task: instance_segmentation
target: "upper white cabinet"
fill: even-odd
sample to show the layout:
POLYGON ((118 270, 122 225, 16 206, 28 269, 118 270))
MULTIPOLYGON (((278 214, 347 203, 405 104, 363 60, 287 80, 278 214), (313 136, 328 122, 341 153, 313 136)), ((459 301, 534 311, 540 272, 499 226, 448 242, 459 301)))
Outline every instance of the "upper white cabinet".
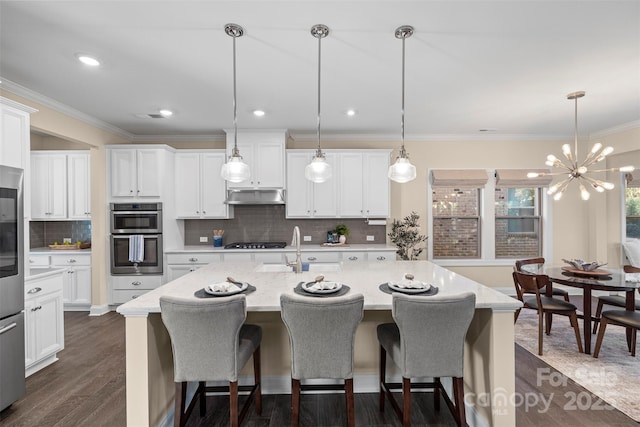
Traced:
POLYGON ((31 216, 33 220, 44 220, 67 219, 67 174, 66 155, 49 152, 32 152, 31 157, 31 180, 32 184, 31 201, 31 216))
MULTIPOLYGON (((254 131, 240 131, 238 133, 238 148, 245 163, 249 165, 251 174, 249 179, 240 183, 228 183, 228 188, 283 188, 285 183, 285 155, 286 131, 282 130, 254 131)), ((230 157, 234 144, 234 131, 227 131, 227 157, 230 157)))
POLYGON ((90 176, 90 157, 89 153, 75 153, 67 155, 68 198, 68 215, 69 219, 88 219, 91 217, 90 176))
POLYGON ((222 166, 225 162, 225 150, 208 150, 202 151, 180 150, 175 154, 175 188, 176 214, 177 218, 229 218, 229 206, 224 203, 226 187, 220 173, 222 166))
POLYGON ((90 156, 89 152, 51 151, 32 151, 31 156, 32 185, 31 198, 31 219, 39 220, 90 219, 90 177, 89 172, 90 156))
POLYGON ((389 150, 355 150, 342 152, 339 157, 339 170, 340 192, 339 215, 343 217, 386 217, 390 216, 389 183, 388 175, 389 159, 389 150))
MULTIPOLYGON (((287 150, 287 194, 286 215, 290 218, 337 217, 337 181, 334 177, 323 183, 314 183, 304 178, 305 167, 310 163, 315 153, 313 150, 287 150)), ((326 153, 326 161, 336 170, 336 153, 326 153)))
POLYGON ((287 150, 287 217, 292 218, 330 217, 343 218, 381 218, 390 216, 390 198, 388 172, 390 150, 369 149, 371 150, 324 150, 327 161, 333 166, 333 176, 323 184, 314 184, 304 178, 304 169, 314 156, 314 150, 287 150))
POLYGON ((110 153, 110 172, 111 196, 115 198, 162 197, 163 167, 166 150, 157 148, 111 148, 110 153))
POLYGON ((30 143, 30 113, 37 111, 36 110, 0 96, 0 164, 28 170, 30 143))

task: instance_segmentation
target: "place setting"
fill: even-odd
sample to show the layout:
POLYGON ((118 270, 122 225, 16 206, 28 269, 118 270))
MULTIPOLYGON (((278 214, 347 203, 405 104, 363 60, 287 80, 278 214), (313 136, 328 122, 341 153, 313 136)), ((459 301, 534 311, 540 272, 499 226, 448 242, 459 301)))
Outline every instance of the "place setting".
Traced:
POLYGON ((437 294, 439 289, 436 287, 426 282, 415 279, 414 275, 406 273, 400 281, 390 281, 379 285, 379 289, 383 292, 390 294, 397 292, 406 294, 410 294, 422 296, 432 296, 437 294))
POLYGON ((256 287, 246 282, 239 281, 231 277, 227 277, 225 281, 216 282, 208 285, 194 293, 194 296, 200 298, 223 297, 242 293, 247 294, 256 291, 256 287))
POLYGON ((350 287, 339 282, 327 280, 326 281, 324 275, 320 275, 310 282, 300 282, 294 289, 294 293, 304 296, 319 297, 331 297, 342 296, 349 292, 350 287))

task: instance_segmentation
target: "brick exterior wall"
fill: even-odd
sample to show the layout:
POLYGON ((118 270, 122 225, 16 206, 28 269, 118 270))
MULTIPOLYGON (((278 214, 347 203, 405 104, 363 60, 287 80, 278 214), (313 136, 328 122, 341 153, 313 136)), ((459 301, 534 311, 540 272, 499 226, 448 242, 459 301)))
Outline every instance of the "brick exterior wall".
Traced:
POLYGON ((450 187, 439 187, 433 189, 433 227, 432 234, 433 254, 434 258, 475 258, 480 257, 479 234, 479 191, 475 189, 458 189, 450 187))

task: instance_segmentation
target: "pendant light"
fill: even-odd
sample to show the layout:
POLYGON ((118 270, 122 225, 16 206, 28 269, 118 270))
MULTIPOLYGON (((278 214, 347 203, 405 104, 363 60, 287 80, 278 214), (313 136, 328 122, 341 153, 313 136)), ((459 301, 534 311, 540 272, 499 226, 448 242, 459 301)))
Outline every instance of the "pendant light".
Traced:
POLYGON ((317 113, 317 147, 315 155, 311 162, 305 167, 305 178, 315 183, 322 183, 328 180, 332 175, 332 167, 326 160, 325 156, 321 149, 320 142, 321 136, 320 132, 321 114, 321 40, 329 34, 329 29, 326 25, 314 25, 311 29, 311 34, 318 39, 318 82, 317 113))
POLYGON ((405 183, 416 179, 416 168, 410 161, 404 145, 405 135, 405 125, 404 121, 405 111, 405 39, 413 35, 414 28, 410 26, 402 26, 396 29, 395 34, 396 38, 402 39, 402 102, 401 113, 402 117, 401 124, 401 129, 402 143, 399 154, 394 164, 389 167, 388 175, 389 179, 399 183, 405 183))
POLYGON ((248 165, 244 163, 237 147, 237 112, 236 89, 236 38, 241 37, 245 31, 241 26, 234 24, 227 24, 225 27, 225 33, 233 38, 233 106, 234 128, 234 146, 230 157, 227 162, 222 166, 221 173, 222 178, 229 182, 236 183, 242 182, 250 178, 250 170, 248 165))
POLYGON ((630 172, 634 170, 634 166, 626 166, 619 168, 614 168, 594 170, 589 171, 588 167, 605 159, 613 150, 612 146, 602 149, 602 143, 596 143, 581 164, 578 163, 578 138, 577 107, 578 99, 586 95, 584 91, 577 91, 567 95, 567 99, 574 100, 574 147, 573 154, 569 143, 562 146, 563 153, 567 161, 565 162, 560 160, 553 155, 548 155, 545 165, 563 169, 566 171, 555 173, 539 173, 531 172, 526 175, 530 178, 534 178, 540 176, 553 176, 557 175, 566 176, 563 180, 550 187, 546 194, 553 195, 554 200, 560 200, 569 184, 573 181, 578 182, 582 200, 589 200, 590 194, 587 188, 591 187, 598 192, 602 192, 615 188, 615 184, 595 179, 587 175, 588 173, 607 172, 630 172))

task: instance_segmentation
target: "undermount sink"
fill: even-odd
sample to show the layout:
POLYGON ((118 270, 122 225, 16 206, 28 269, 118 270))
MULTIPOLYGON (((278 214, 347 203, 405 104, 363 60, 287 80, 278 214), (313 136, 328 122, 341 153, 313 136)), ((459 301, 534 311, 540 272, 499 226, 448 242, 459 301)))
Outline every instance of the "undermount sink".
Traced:
MULTIPOLYGON (((309 263, 308 271, 313 272, 331 272, 340 271, 341 269, 340 263, 309 263)), ((289 266, 285 264, 262 264, 256 268, 255 272, 293 272, 293 267, 289 266)))

